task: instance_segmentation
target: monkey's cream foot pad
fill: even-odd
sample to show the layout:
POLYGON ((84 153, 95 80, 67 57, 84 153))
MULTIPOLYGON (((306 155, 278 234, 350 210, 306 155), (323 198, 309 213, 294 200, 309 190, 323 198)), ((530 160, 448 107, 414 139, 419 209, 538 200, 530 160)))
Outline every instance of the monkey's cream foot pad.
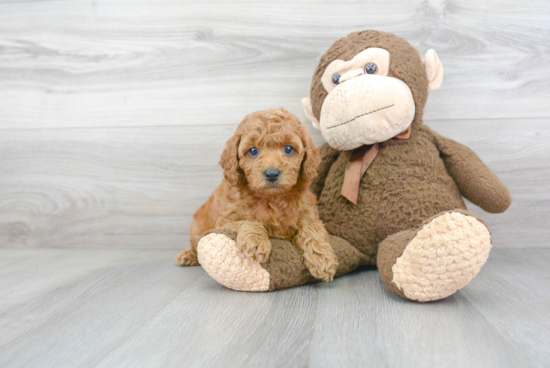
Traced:
POLYGON ((407 246, 392 268, 393 274, 393 281, 397 286, 409 299, 425 302, 444 298, 454 293, 468 284, 478 273, 487 260, 491 245, 490 234, 486 226, 474 217, 454 212, 441 215, 423 226, 413 239, 407 246))
POLYGON ((269 273, 259 264, 247 257, 238 249, 236 241, 223 234, 212 233, 203 237, 199 242, 197 247, 199 263, 211 277, 221 284, 231 289, 243 291, 266 291, 269 289, 270 279, 269 273))

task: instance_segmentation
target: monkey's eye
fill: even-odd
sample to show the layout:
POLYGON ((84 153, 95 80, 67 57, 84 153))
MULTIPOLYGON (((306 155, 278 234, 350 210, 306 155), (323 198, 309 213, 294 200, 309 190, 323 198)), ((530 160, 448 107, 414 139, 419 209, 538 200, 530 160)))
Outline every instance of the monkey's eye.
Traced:
POLYGON ((285 145, 284 147, 284 151, 286 155, 290 155, 294 152, 294 148, 293 147, 289 145, 285 145))
POLYGON ((259 150, 255 147, 251 147, 253 148, 250 148, 248 152, 251 157, 255 157, 258 156, 259 152, 259 150))
POLYGON ((368 63, 365 67, 364 69, 367 74, 375 74, 377 70, 377 68, 376 64, 372 63, 368 63))
POLYGON ((335 85, 338 85, 339 84, 340 76, 341 75, 336 74, 334 76, 333 74, 332 80, 335 85))

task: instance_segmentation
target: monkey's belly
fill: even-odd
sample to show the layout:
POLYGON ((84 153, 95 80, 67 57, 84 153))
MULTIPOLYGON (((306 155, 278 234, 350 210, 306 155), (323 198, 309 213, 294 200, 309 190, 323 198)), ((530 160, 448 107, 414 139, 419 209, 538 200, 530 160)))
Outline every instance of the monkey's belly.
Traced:
POLYGON ((380 242, 390 235, 403 230, 417 227, 425 220, 441 212, 466 207, 455 183, 446 171, 443 163, 439 157, 427 164, 418 165, 418 161, 397 162, 390 157, 378 157, 362 178, 357 206, 350 202, 340 194, 343 182, 345 167, 349 158, 344 155, 337 160, 330 171, 319 200, 319 214, 329 233, 344 238, 362 252, 369 255, 374 259, 380 242))

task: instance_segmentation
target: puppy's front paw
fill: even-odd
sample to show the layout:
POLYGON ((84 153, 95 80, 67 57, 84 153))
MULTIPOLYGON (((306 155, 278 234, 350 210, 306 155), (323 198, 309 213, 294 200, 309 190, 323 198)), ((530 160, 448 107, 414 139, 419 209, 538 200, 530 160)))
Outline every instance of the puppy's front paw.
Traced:
POLYGON ((264 263, 268 261, 271 250, 271 243, 269 239, 266 234, 258 234, 251 232, 245 231, 247 232, 240 232, 237 237, 237 245, 243 253, 254 261, 258 263, 264 263))
POLYGON ((335 274, 339 266, 339 264, 336 256, 329 245, 328 247, 322 247, 323 253, 312 252, 308 254, 304 254, 304 262, 308 270, 312 276, 318 279, 325 281, 332 281, 335 274))
POLYGON ((197 257, 197 255, 196 250, 191 247, 190 247, 178 253, 175 258, 176 262, 184 266, 198 266, 199 264, 197 257))

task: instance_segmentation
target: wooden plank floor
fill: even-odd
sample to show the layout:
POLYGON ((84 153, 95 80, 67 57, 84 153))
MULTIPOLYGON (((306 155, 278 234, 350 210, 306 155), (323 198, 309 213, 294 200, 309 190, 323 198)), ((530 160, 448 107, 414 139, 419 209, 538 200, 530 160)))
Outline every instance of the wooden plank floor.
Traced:
POLYGON ((15 367, 313 367, 546 367, 550 365, 550 259, 550 249, 494 249, 487 264, 472 283, 452 297, 434 303, 418 304, 401 299, 385 289, 376 270, 361 270, 332 282, 306 286, 268 293, 248 293, 232 291, 218 284, 199 267, 181 268, 172 261, 173 250, 48 249, 0 249, 0 367, 15 367))

